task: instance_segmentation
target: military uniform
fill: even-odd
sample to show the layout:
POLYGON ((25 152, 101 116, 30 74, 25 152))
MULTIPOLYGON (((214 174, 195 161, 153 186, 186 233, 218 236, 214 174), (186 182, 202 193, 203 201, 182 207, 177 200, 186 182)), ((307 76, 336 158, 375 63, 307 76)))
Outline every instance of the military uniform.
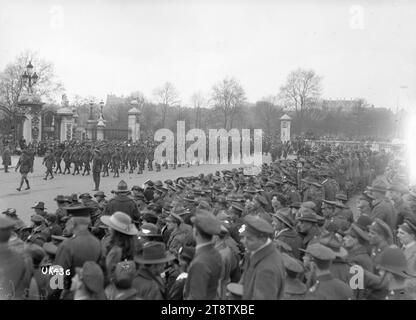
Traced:
POLYGON ((54 153, 55 161, 56 161, 56 165, 55 174, 59 171, 59 173, 62 173, 61 166, 63 150, 59 147, 57 147, 54 153))
POLYGON ((102 154, 103 170, 103 177, 108 176, 109 176, 109 164, 111 161, 111 155, 110 151, 106 148, 103 152, 102 154))
POLYGON ((74 163, 74 169, 72 175, 78 174, 81 172, 79 172, 81 160, 81 152, 78 147, 72 152, 71 157, 71 162, 74 163))
POLYGON ((81 158, 82 162, 84 165, 84 171, 82 175, 85 175, 86 171, 88 176, 90 173, 90 162, 93 156, 89 147, 87 147, 87 149, 82 153, 81 158))
POLYGON ((45 178, 43 179, 46 180, 49 174, 50 175, 52 180, 54 178, 52 170, 53 168, 54 162, 55 164, 55 159, 52 153, 49 153, 44 157, 42 165, 43 163, 47 169, 45 178))
POLYGON ((100 174, 103 166, 103 162, 101 157, 99 151, 95 151, 97 152, 94 152, 93 163, 92 169, 93 173, 93 179, 95 186, 94 192, 99 190, 100 182, 100 174))
MULTIPOLYGON (((70 275, 66 276, 65 289, 70 289, 71 281, 72 278, 75 274, 75 268, 83 266, 84 262, 89 261, 99 262, 101 255, 101 250, 100 241, 87 230, 83 230, 79 231, 76 231, 72 237, 62 242, 58 248, 55 259, 54 264, 61 266, 65 270, 70 270, 70 275)), ((76 207, 68 209, 68 214, 75 216, 84 216, 89 213, 90 210, 82 207, 76 207)))
POLYGON ((112 157, 111 158, 112 167, 114 171, 114 176, 112 177, 119 177, 119 172, 121 160, 121 156, 119 151, 117 149, 116 151, 112 157))
POLYGON ((71 156, 72 152, 71 148, 67 147, 62 154, 63 159, 65 164, 65 168, 63 174, 65 175, 67 172, 68 170, 68 174, 70 174, 71 162, 71 156))
MULTIPOLYGON (((11 249, 6 238, 5 242, 0 243, 0 268, 1 272, 0 281, 0 300, 21 300, 25 298, 27 289, 29 288, 32 271, 32 266, 29 260, 24 260, 22 253, 19 253, 11 249)), ((0 219, 0 232, 14 227, 15 221, 7 217, 2 216, 0 219)))
POLYGON ((309 289, 305 297, 306 300, 353 300, 353 293, 351 288, 345 283, 340 280, 335 278, 331 273, 328 273, 323 275, 317 276, 315 284, 309 289))
MULTIPOLYGON (((306 295, 305 300, 353 300, 353 292, 349 285, 340 280, 335 278, 332 274, 330 268, 325 270, 321 270, 321 274, 316 275, 316 280, 313 286, 310 287, 306 295)), ((336 255, 333 250, 319 243, 315 243, 307 248, 306 252, 311 255, 314 259, 322 261, 331 261, 335 259, 336 255)))
MULTIPOLYGON (((267 242, 253 253, 248 253, 245 259, 243 275, 240 281, 244 287, 243 294, 243 300, 277 300, 283 298, 285 283, 285 270, 282 255, 276 248, 273 242, 268 238, 267 242)), ((266 221, 261 218, 252 216, 245 216, 244 220, 246 227, 244 233, 263 235, 268 234, 272 236, 274 232, 273 227, 266 221)))
MULTIPOLYGON (((203 244, 197 244, 194 258, 190 264, 188 271, 188 275, 184 289, 184 300, 213 300, 218 299, 218 288, 222 270, 222 259, 220 253, 214 247, 212 243, 208 242, 203 244)), ((214 216, 198 214, 192 220, 194 226, 198 226, 201 230, 210 235, 220 234, 220 221, 215 218, 214 216)))

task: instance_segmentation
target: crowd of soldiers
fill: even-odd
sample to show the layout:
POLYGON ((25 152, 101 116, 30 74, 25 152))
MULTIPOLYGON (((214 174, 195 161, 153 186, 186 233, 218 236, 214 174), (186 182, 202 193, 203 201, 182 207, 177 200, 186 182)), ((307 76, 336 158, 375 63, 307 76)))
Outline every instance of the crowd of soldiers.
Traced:
POLYGON ((48 211, 42 202, 35 204, 30 226, 25 225, 13 208, 7 209, 0 218, 0 263, 3 271, 0 286, 2 299, 51 299, 168 300, 334 299, 415 299, 416 247, 416 190, 409 186, 404 167, 390 153, 372 151, 365 147, 355 151, 347 147, 342 150, 320 151, 298 159, 277 160, 270 164, 263 164, 260 174, 252 175, 242 168, 163 181, 148 181, 142 186, 129 187, 125 181, 120 181, 109 200, 104 192, 88 193, 56 196, 57 210, 48 211), (349 194, 348 183, 353 185, 354 193, 349 194), (356 204, 358 212, 354 214, 350 206, 356 204), (356 161, 359 175, 353 173, 356 161), (57 285, 62 274, 62 286, 57 285))

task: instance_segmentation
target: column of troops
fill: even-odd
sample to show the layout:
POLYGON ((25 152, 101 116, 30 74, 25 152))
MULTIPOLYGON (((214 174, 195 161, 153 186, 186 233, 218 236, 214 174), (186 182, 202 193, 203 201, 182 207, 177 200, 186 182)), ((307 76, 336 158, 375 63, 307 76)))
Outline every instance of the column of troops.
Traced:
POLYGON ((47 211, 43 203, 36 203, 30 226, 22 222, 13 208, 7 209, 0 218, 0 264, 3 271, 0 285, 2 297, 10 299, 37 299, 184 300, 245 299, 416 299, 416 190, 408 185, 405 168, 389 154, 362 148, 357 152, 347 148, 341 151, 317 153, 294 160, 280 160, 264 165, 259 175, 245 175, 244 168, 161 181, 147 181, 144 186, 129 186, 123 180, 119 182, 110 200, 103 192, 55 196, 57 210, 47 211), (348 195, 344 181, 346 156, 359 159, 366 165, 359 167, 360 179, 351 179, 355 193, 348 195), (44 270, 62 270, 62 286, 59 277, 44 270))

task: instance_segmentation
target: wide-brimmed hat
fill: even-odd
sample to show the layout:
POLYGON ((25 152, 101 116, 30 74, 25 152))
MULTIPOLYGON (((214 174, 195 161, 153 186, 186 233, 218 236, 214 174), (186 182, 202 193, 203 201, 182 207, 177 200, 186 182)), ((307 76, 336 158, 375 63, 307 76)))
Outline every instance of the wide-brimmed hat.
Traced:
POLYGON ((116 190, 111 191, 114 193, 129 193, 128 187, 127 183, 123 180, 121 180, 118 185, 116 190))
POLYGON ((32 207, 30 208, 35 209, 39 209, 43 210, 46 209, 45 206, 44 202, 38 202, 32 207))
POLYGON ((68 199, 63 195, 57 195, 55 199, 53 200, 60 203, 67 202, 68 202, 68 199))
POLYGON ((279 239, 278 239, 273 240, 273 241, 278 249, 283 253, 285 252, 292 253, 293 251, 292 247, 290 245, 283 241, 279 239))
POLYGON ((290 214, 291 213, 284 209, 286 209, 291 210, 288 208, 283 208, 279 210, 273 215, 273 216, 288 227, 292 229, 294 227, 295 223, 293 219, 291 218, 290 214))
POLYGON ((243 191, 247 193, 251 193, 255 194, 259 192, 260 192, 260 190, 252 186, 248 186, 250 187, 245 188, 243 191))
POLYGON ((144 264, 156 264, 165 263, 174 260, 175 256, 170 253, 166 251, 166 247, 164 243, 153 241, 145 243, 143 247, 142 254, 134 257, 134 259, 137 263, 144 264))
POLYGON ((157 226, 157 225, 150 223, 143 223, 140 228, 138 235, 142 237, 156 237, 161 236, 161 235, 157 226))
POLYGON ((413 223, 415 222, 408 219, 405 219, 403 224, 399 225, 399 228, 406 232, 410 234, 412 234, 416 236, 416 225, 413 223))
POLYGON ((342 193, 338 193, 335 195, 335 199, 344 201, 348 201, 348 199, 347 195, 346 195, 342 193))
POLYGON ((304 208, 300 213, 301 215, 295 220, 302 221, 310 222, 314 223, 318 223, 319 219, 317 214, 312 210, 308 208, 304 208))
POLYGON ((309 176, 303 179, 301 179, 301 181, 307 184, 310 184, 318 182, 316 181, 317 180, 313 178, 309 176))
POLYGON ((405 278, 411 277, 415 277, 415 275, 409 273, 407 261, 406 257, 402 250, 396 247, 386 247, 381 254, 379 259, 378 268, 382 269, 399 276, 405 278))
POLYGON ((95 197, 104 197, 102 198, 106 197, 105 193, 103 191, 99 191, 95 193, 94 196, 95 197))
POLYGON ((6 210, 1 213, 9 217, 17 217, 17 213, 16 209, 12 208, 7 208, 6 210))
POLYGON ((132 222, 131 217, 125 213, 118 211, 114 213, 110 216, 101 216, 100 219, 104 224, 117 231, 127 235, 137 235, 138 231, 136 227, 132 222))
POLYGON ((369 229, 372 230, 378 234, 384 236, 388 243, 392 243, 393 239, 393 234, 391 229, 387 223, 386 223, 382 220, 378 218, 376 218, 370 226, 369 229))
POLYGON ((188 194, 184 196, 183 199, 184 201, 191 202, 195 202, 195 199, 193 195, 192 194, 188 194))
POLYGON ((40 222, 38 223, 46 222, 46 219, 42 216, 38 214, 35 214, 31 216, 31 221, 34 222, 40 222))
POLYGON ((346 249, 342 247, 342 243, 336 238, 334 234, 330 233, 327 234, 321 237, 320 242, 320 243, 329 248, 334 252, 337 257, 341 257, 342 258, 348 255, 348 253, 346 249))
POLYGON ((388 186, 384 181, 380 180, 376 180, 372 185, 373 186, 367 186, 367 190, 372 191, 380 192, 384 193, 388 191, 388 186))
POLYGON ((290 208, 297 208, 297 209, 301 208, 301 203, 299 202, 295 202, 289 205, 290 208))
POLYGON ((286 253, 282 253, 282 256, 285 268, 290 271, 297 273, 301 273, 305 270, 303 265, 302 262, 289 255, 286 253))
POLYGON ((179 258, 186 260, 190 263, 193 259, 195 255, 195 247, 189 246, 184 246, 180 248, 179 247, 178 254, 179 258))

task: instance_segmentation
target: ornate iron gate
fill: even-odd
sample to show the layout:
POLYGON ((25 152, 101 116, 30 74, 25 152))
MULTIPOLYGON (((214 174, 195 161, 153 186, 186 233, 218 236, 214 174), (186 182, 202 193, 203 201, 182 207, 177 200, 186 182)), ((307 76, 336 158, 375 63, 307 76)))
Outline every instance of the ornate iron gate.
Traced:
POLYGON ((104 131, 104 138, 107 140, 128 140, 128 129, 120 128, 105 128, 104 131))

